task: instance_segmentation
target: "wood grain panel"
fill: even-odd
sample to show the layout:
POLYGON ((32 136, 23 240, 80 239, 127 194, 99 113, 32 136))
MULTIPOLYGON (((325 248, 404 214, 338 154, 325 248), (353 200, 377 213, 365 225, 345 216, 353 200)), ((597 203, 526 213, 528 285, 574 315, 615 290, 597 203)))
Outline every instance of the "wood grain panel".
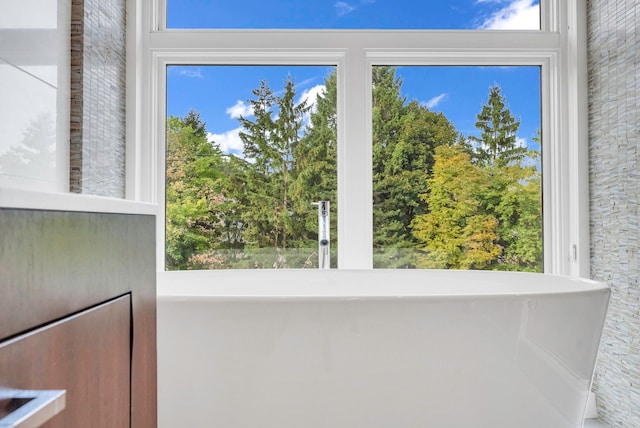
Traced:
POLYGON ((155 282, 155 217, 138 215, 0 209, 0 288, 2 295, 0 302, 0 338, 11 336, 123 294, 155 282))
POLYGON ((157 387, 156 366, 155 216, 141 215, 48 211, 0 208, 0 340, 20 334, 130 292, 133 317, 131 365, 131 427, 153 427, 157 426, 156 393, 157 387))
POLYGON ((131 304, 130 295, 120 298, 0 344, 0 384, 5 387, 20 389, 63 389, 67 391, 66 408, 43 426, 51 428, 66 427, 130 427, 130 333, 131 304))

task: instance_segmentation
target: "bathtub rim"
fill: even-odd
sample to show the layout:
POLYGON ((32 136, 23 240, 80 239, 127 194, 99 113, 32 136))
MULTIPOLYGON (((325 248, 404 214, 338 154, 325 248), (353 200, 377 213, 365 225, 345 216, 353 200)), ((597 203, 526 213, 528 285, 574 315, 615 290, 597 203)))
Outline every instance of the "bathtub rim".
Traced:
POLYGON ((428 270, 369 269, 365 270, 314 270, 302 269, 280 270, 262 270, 173 271, 157 273, 157 297, 162 300, 175 298, 246 299, 254 298, 263 299, 271 298, 308 299, 326 299, 456 297, 553 295, 593 292, 610 293, 610 286, 591 279, 538 273, 520 272, 428 270), (370 276, 375 277, 378 281, 368 284, 361 283, 370 276), (391 279, 397 280, 397 276, 401 278, 402 284, 389 284, 391 279), (432 281, 426 285, 420 283, 425 280, 432 281))

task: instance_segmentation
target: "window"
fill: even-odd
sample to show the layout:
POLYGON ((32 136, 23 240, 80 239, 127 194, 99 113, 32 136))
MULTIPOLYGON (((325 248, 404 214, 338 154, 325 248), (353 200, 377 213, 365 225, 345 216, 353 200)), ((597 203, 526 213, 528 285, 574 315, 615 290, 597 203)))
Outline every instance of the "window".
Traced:
POLYGON ((166 190, 166 266, 167 270, 262 268, 312 268, 336 266, 336 224, 329 221, 336 214, 336 67, 305 66, 168 66, 167 73, 166 190), (329 216, 318 217, 318 203, 329 202, 329 216), (320 229, 327 223, 330 233, 326 235, 327 244, 319 244, 320 229), (334 250, 332 255, 324 249, 334 250))
POLYGON ((408 67, 374 66, 372 72, 373 217, 374 268, 391 268, 491 269, 542 272, 543 260, 540 143, 540 66, 482 67, 412 66, 408 67))
MULTIPOLYGON (((374 142, 372 85, 377 67, 392 66, 404 71, 411 67, 516 67, 534 71, 539 74, 538 97, 535 102, 540 105, 542 183, 544 272, 588 276, 588 230, 585 167, 586 155, 583 86, 586 82, 582 67, 584 48, 580 39, 584 28, 583 5, 574 0, 567 2, 550 0, 539 3, 541 31, 457 31, 318 29, 212 29, 206 30, 166 29, 163 7, 145 12, 153 25, 144 40, 150 52, 148 93, 141 94, 146 103, 140 110, 141 123, 148 124, 143 133, 140 159, 155 159, 153 163, 140 163, 140 175, 153 177, 156 186, 141 186, 140 191, 151 200, 164 201, 166 121, 166 84, 171 66, 335 66, 337 94, 336 99, 337 125, 337 216, 338 269, 370 268, 374 266, 374 142)), ((488 87, 486 98, 475 101, 478 109, 488 101, 488 87)), ((506 0, 500 3, 505 7, 524 3, 506 0)), ((160 226, 158 240, 164 241, 165 228, 160 226)), ((159 265, 164 265, 164 253, 159 255, 159 265)))

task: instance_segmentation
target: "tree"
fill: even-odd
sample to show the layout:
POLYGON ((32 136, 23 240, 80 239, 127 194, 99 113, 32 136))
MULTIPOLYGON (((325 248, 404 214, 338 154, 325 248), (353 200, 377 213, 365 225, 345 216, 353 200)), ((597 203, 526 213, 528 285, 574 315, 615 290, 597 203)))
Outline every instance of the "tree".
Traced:
POLYGON ((375 259, 373 264, 377 267, 414 267, 413 252, 416 242, 411 232, 410 225, 415 216, 425 213, 428 205, 418 196, 426 191, 425 177, 430 175, 434 162, 433 151, 437 146, 454 144, 458 136, 457 131, 444 115, 432 112, 414 100, 407 103, 401 92, 402 81, 395 77, 395 67, 375 67, 373 77, 373 179, 374 197, 373 206, 375 259))
MULTIPOLYGON (((300 242, 299 246, 312 248, 314 252, 317 251, 318 230, 317 217, 317 208, 311 205, 312 201, 330 201, 331 219, 330 235, 332 248, 337 247, 337 100, 337 84, 336 73, 332 72, 324 81, 325 90, 317 99, 315 110, 311 112, 309 119, 310 125, 294 150, 294 162, 296 177, 291 187, 291 195, 294 201, 294 211, 300 216, 302 229, 299 235, 300 242)), ((335 267, 335 259, 331 263, 335 267)))
MULTIPOLYGON (((538 151, 517 145, 518 122, 506 107, 506 101, 497 86, 490 89, 489 100, 477 117, 478 137, 464 138, 443 114, 433 112, 414 100, 408 102, 402 94, 402 83, 393 67, 373 67, 373 162, 374 266, 473 269, 542 270, 542 215, 538 151)), ((317 247, 317 217, 312 202, 322 200, 332 201, 332 218, 337 219, 337 149, 336 74, 332 72, 325 80, 325 91, 319 96, 313 110, 305 103, 296 103, 295 82, 288 76, 281 96, 276 95, 264 80, 253 92, 255 98, 250 101, 253 117, 240 117, 243 157, 222 154, 216 143, 207 141, 206 127, 197 112, 191 111, 183 118, 169 117, 167 135, 167 267, 174 269, 246 267, 248 268, 314 266, 317 247)), ((332 244, 337 243, 335 219, 331 228, 332 244)))
POLYGON ((224 200, 223 190, 224 186, 223 161, 219 148, 208 142, 204 126, 197 113, 192 111, 184 118, 168 117, 167 124, 166 183, 166 269, 188 269, 205 265, 209 267, 220 267, 225 263, 220 256, 211 253, 211 249, 217 247, 221 236, 221 215, 219 210, 224 200))
POLYGON ((372 68, 372 91, 372 117, 373 139, 372 143, 373 167, 373 231, 374 267, 394 267, 405 262, 404 258, 398 262, 400 254, 399 250, 393 250, 402 238, 399 232, 402 228, 402 224, 397 219, 401 209, 391 204, 393 190, 390 185, 390 178, 385 170, 385 165, 392 153, 403 125, 404 105, 405 101, 401 92, 402 80, 395 75, 396 68, 385 66, 377 66, 372 68))
POLYGON ((390 212, 392 206, 397 208, 397 218, 401 227, 395 234, 399 240, 412 243, 409 226, 414 217, 427 211, 427 205, 422 202, 419 195, 425 192, 425 177, 431 176, 434 163, 434 154, 437 147, 444 145, 453 145, 458 137, 454 126, 443 114, 431 112, 425 107, 419 105, 417 101, 412 101, 404 108, 403 124, 395 144, 384 164, 384 176, 382 180, 391 190, 390 194, 395 197, 382 202, 384 212, 390 212))
MULTIPOLYGON (((493 187, 503 189, 500 198, 491 198, 499 201, 493 210, 500 223, 499 229, 500 243, 505 248, 497 268, 503 270, 532 271, 543 272, 542 202, 541 173, 538 167, 539 151, 531 149, 526 151, 526 155, 521 162, 500 168, 502 185, 493 187)), ((540 142, 539 132, 537 138, 533 137, 534 141, 540 142)))
POLYGON ((497 243, 497 219, 483 212, 481 197, 486 185, 486 180, 482 169, 472 163, 471 158, 460 145, 436 147, 433 176, 427 180, 428 192, 421 196, 430 208, 430 212, 416 216, 412 224, 413 234, 419 243, 418 248, 421 252, 417 264, 423 268, 472 269, 485 269, 498 257, 502 249, 497 243))
POLYGON ((487 181, 482 197, 483 211, 498 221, 498 243, 503 251, 493 263, 492 269, 542 271, 542 228, 541 181, 539 171, 536 167, 538 152, 517 144, 517 132, 521 121, 516 121, 506 105, 506 99, 501 95, 499 86, 490 87, 488 101, 477 116, 476 126, 480 132, 480 137, 469 137, 473 143, 473 156, 479 166, 483 168, 487 181))
MULTIPOLYGON (((256 120, 250 120, 244 117, 238 118, 243 128, 240 135, 244 145, 244 156, 251 161, 245 170, 243 193, 238 199, 246 201, 242 215, 246 228, 244 235, 247 245, 256 248, 272 247, 277 253, 292 246, 290 239, 299 228, 296 223, 300 221, 294 212, 290 189, 295 178, 293 154, 300 139, 304 116, 309 108, 305 102, 295 104, 295 83, 289 75, 285 83, 284 93, 281 97, 275 96, 265 81, 253 93, 256 98, 249 100, 256 120)), ((274 262, 274 267, 284 267, 287 261, 280 258, 274 262)))
POLYGON ((487 103, 483 105, 481 112, 477 116, 475 126, 481 133, 480 137, 471 136, 470 140, 476 142, 475 155, 477 160, 481 163, 492 165, 503 165, 521 160, 526 152, 526 148, 517 145, 517 132, 520 125, 520 120, 516 120, 506 106, 506 99, 502 96, 500 87, 496 85, 489 89, 489 97, 487 103))

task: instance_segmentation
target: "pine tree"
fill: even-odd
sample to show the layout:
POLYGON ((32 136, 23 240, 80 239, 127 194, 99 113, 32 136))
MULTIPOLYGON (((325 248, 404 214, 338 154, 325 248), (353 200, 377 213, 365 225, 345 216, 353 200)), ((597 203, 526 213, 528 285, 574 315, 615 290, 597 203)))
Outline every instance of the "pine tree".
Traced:
POLYGON ((476 126, 480 132, 480 137, 469 137, 473 142, 474 160, 483 168, 486 175, 487 184, 482 196, 482 205, 484 212, 498 221, 498 243, 503 250, 499 257, 492 262, 492 269, 505 270, 527 270, 542 271, 542 228, 541 181, 539 171, 534 165, 539 152, 517 144, 517 133, 520 124, 506 106, 506 99, 502 96, 498 85, 490 88, 488 101, 477 116, 476 126))
MULTIPOLYGON (((337 82, 336 73, 332 72, 324 81, 325 90, 317 99, 315 111, 311 112, 309 119, 310 125, 294 151, 294 158, 296 178, 291 187, 291 194, 294 201, 294 211, 300 216, 302 229, 299 235, 299 246, 310 248, 313 252, 317 252, 318 229, 317 208, 310 204, 317 201, 330 201, 331 217, 330 237, 332 251, 337 247, 337 110, 337 82)), ((315 266, 315 260, 312 256, 310 260, 311 266, 315 266)), ((336 266, 335 256, 331 266, 336 266)))
POLYGON ((477 143, 475 151, 476 159, 481 163, 492 165, 504 165, 522 160, 527 148, 519 147, 517 143, 517 134, 520 124, 520 120, 516 120, 506 105, 506 98, 502 96, 500 87, 496 85, 489 89, 489 97, 487 103, 483 105, 481 112, 477 116, 475 126, 481 133, 480 137, 473 136, 469 139, 477 143))
MULTIPOLYGON (((293 209, 293 202, 290 196, 290 188, 295 178, 293 167, 293 153, 299 141, 303 123, 303 118, 308 109, 306 103, 295 104, 295 84, 292 78, 288 77, 286 82, 283 96, 276 97, 265 81, 253 92, 256 98, 249 101, 252 107, 255 120, 239 117, 243 130, 240 135, 244 145, 244 156, 251 161, 246 170, 243 193, 239 198, 246 202, 242 216, 246 225, 245 240, 251 248, 273 248, 277 254, 292 246, 290 240, 296 229, 298 220, 293 209)), ((273 263, 273 267, 285 267, 288 262, 281 256, 277 256, 273 263)))

